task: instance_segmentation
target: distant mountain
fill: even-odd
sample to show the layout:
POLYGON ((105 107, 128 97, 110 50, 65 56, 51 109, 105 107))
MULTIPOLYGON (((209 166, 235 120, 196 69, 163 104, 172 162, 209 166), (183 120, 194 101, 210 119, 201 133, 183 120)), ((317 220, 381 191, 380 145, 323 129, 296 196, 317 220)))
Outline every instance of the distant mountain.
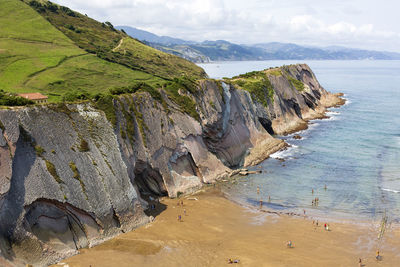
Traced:
POLYGON ((182 40, 183 39, 174 38, 166 36, 159 36, 150 32, 127 26, 116 26, 115 28, 119 30, 123 30, 129 35, 139 40, 144 41, 151 43, 155 43, 163 45, 167 45, 174 44, 174 45, 181 44, 190 44, 194 43, 194 42, 182 40))
POLYGON ((400 59, 400 53, 374 51, 366 50, 349 48, 337 46, 326 47, 324 48, 301 46, 295 44, 274 42, 272 43, 257 44, 253 47, 263 48, 265 52, 264 56, 268 59, 297 59, 334 60, 351 60, 374 59, 389 60, 396 59, 400 59))
POLYGON ((222 40, 213 41, 195 42, 164 36, 159 36, 149 32, 126 26, 118 26, 115 28, 122 29, 133 37, 138 39, 159 50, 185 58, 194 62, 224 61, 237 60, 287 60, 291 59, 300 60, 362 60, 366 59, 377 60, 389 60, 400 59, 400 53, 375 51, 333 46, 323 48, 319 47, 303 46, 290 43, 282 43, 278 42, 262 43, 251 45, 241 45, 222 40))

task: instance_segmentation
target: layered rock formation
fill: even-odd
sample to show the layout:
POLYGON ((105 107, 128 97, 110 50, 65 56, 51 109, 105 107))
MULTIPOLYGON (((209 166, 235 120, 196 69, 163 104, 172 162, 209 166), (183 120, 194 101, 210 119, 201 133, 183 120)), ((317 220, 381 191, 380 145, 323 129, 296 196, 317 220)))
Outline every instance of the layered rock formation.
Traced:
POLYGON ((285 68, 287 75, 275 76, 268 76, 274 91, 273 98, 268 99, 268 107, 255 101, 250 93, 220 81, 204 80, 199 83, 196 96, 182 91, 195 101, 200 118, 196 119, 182 112, 162 91, 164 102, 155 100, 146 92, 114 98, 115 126, 110 123, 103 112, 95 109, 90 104, 52 105, 0 110, 0 242, 1 256, 17 265, 28 262, 43 265, 73 254, 80 248, 94 245, 121 232, 130 230, 150 220, 144 212, 147 208, 146 198, 150 195, 175 197, 181 193, 188 193, 229 174, 232 168, 257 164, 274 152, 287 146, 281 139, 273 138, 272 134, 285 134, 307 127, 306 120, 323 117, 326 107, 341 104, 341 99, 323 89, 307 65, 294 65, 285 68), (304 90, 298 91, 288 79, 288 75, 304 84, 304 90))

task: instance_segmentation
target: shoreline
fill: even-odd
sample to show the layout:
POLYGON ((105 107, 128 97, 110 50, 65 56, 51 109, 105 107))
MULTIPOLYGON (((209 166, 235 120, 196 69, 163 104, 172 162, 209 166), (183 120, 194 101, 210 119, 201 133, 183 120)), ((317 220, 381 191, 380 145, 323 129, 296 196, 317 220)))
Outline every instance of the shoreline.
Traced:
POLYGON ((271 123, 275 124, 275 128, 280 130, 272 139, 263 137, 257 139, 255 144, 244 159, 243 167, 249 167, 258 165, 267 159, 273 154, 289 148, 291 146, 283 140, 275 136, 286 136, 307 130, 312 120, 321 120, 331 118, 325 113, 329 112, 328 108, 338 108, 346 104, 349 101, 344 97, 344 93, 328 93, 320 98, 320 105, 313 110, 309 108, 306 110, 302 110, 303 120, 297 117, 289 118, 278 118, 271 123), (278 122, 283 119, 284 120, 288 119, 294 123, 294 125, 289 125, 285 122, 278 122))
POLYGON ((228 199, 217 189, 210 187, 195 194, 175 199, 162 198, 159 205, 165 206, 165 210, 157 216, 154 222, 130 232, 121 235, 92 248, 80 250, 80 254, 61 261, 71 267, 94 266, 98 267, 107 266, 219 266, 226 265, 229 258, 240 260, 239 264, 246 266, 357 266, 358 258, 362 258, 363 263, 367 266, 388 265, 395 266, 399 259, 400 241, 400 231, 397 227, 388 229, 382 242, 377 239, 378 231, 372 225, 357 225, 329 222, 330 231, 323 230, 325 221, 320 221, 318 226, 313 225, 310 219, 288 215, 264 212, 239 205, 228 199), (377 262, 374 258, 377 248, 381 251, 383 262, 377 262), (285 245, 288 240, 292 241, 296 248, 288 249, 285 245), (182 223, 177 220, 177 215, 182 215, 182 223), (176 205, 181 199, 185 206, 176 205), (186 216, 182 212, 186 209, 186 216))
MULTIPOLYGON (((259 164, 270 157, 274 153, 287 149, 289 145, 283 140, 279 138, 275 138, 258 141, 258 145, 252 148, 253 152, 245 158, 244 167, 254 166, 259 164), (265 151, 258 151, 261 149, 265 149, 265 151)), ((346 99, 340 98, 344 95, 341 93, 334 94, 328 93, 324 100, 321 99, 321 105, 315 108, 317 109, 311 113, 307 112, 306 113, 308 117, 301 121, 305 124, 293 129, 285 135, 296 133, 300 131, 307 130, 311 120, 328 119, 330 117, 325 114, 328 112, 328 108, 335 107, 340 107, 346 103, 346 99), (329 102, 325 99, 329 99, 329 102)), ((280 213, 272 209, 261 211, 268 214, 274 214, 278 216, 295 216, 294 212, 283 213, 285 212, 280 213)), ((122 235, 117 235, 92 246, 94 247, 101 246, 104 242, 109 242, 120 237, 122 235)), ((229 201, 244 208, 254 209, 256 207, 246 207, 242 204, 236 202, 232 199, 225 198, 229 201)), ((205 184, 195 192, 192 194, 198 194, 196 193, 201 192, 208 186, 205 184)), ((148 225, 152 223, 151 223, 140 226, 134 230, 149 226, 148 225)), ((214 182, 215 183, 223 182, 225 179, 219 179, 214 182)), ((235 177, 231 177, 228 173, 228 181, 235 177)), ((190 193, 184 196, 191 195, 190 193)))

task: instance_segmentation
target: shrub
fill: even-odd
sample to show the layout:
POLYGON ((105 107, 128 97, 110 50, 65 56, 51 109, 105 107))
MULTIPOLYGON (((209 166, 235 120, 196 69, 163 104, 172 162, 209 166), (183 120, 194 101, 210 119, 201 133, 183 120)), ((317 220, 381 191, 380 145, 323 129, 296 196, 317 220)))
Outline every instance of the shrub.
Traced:
POLYGON ((288 78, 291 84, 295 87, 297 91, 302 92, 304 89, 304 83, 290 76, 288 76, 288 78))
POLYGON ((36 152, 37 156, 41 157, 44 152, 45 154, 45 151, 41 146, 37 145, 34 147, 34 148, 36 152))
POLYGON ((82 191, 85 193, 87 199, 87 197, 85 187, 85 185, 82 180, 80 176, 79 172, 74 162, 70 162, 69 165, 69 166, 73 173, 73 178, 79 181, 81 186, 82 191))
POLYGON ((56 182, 60 184, 60 183, 64 183, 58 175, 55 167, 54 164, 47 160, 45 161, 48 172, 51 174, 56 181, 56 182))
POLYGON ((186 95, 180 95, 179 90, 195 92, 193 88, 187 87, 189 83, 189 81, 184 79, 179 79, 175 78, 172 82, 167 83, 165 89, 169 98, 174 102, 180 107, 181 111, 189 115, 194 118, 198 121, 200 121, 200 117, 196 109, 196 102, 190 97, 186 95))
POLYGON ((49 1, 48 1, 45 7, 50 11, 53 12, 57 12, 58 8, 59 7, 55 4, 49 1))
POLYGON ((68 15, 68 16, 75 17, 77 16, 76 13, 67 7, 63 6, 61 6, 60 9, 62 11, 68 15))
POLYGON ((14 95, 15 94, 6 93, 5 91, 1 90, 0 91, 0 107, 1 105, 6 106, 23 106, 31 104, 34 104, 34 102, 28 99, 14 95))
POLYGON ((155 100, 161 101, 162 99, 160 92, 158 90, 144 82, 139 82, 133 84, 129 86, 122 87, 118 87, 110 88, 109 91, 112 95, 131 94, 140 91, 144 92, 148 92, 155 100))
POLYGON ((82 152, 88 152, 90 150, 89 145, 87 141, 83 139, 81 139, 80 145, 79 147, 79 151, 82 152))
POLYGON ((79 90, 75 90, 65 93, 62 98, 63 101, 68 101, 70 102, 78 100, 87 100, 91 98, 91 95, 86 90, 82 89, 77 89, 79 90))
POLYGON ((273 87, 265 73, 260 71, 255 71, 234 77, 236 79, 231 82, 236 85, 249 92, 253 100, 258 102, 262 104, 266 107, 268 106, 268 100, 269 98, 272 102, 274 93, 273 87))
POLYGON ((115 129, 117 122, 117 120, 115 112, 114 103, 113 101, 114 99, 112 95, 106 95, 100 94, 95 96, 94 101, 94 107, 98 109, 103 111, 105 113, 106 117, 110 122, 113 126, 115 129))

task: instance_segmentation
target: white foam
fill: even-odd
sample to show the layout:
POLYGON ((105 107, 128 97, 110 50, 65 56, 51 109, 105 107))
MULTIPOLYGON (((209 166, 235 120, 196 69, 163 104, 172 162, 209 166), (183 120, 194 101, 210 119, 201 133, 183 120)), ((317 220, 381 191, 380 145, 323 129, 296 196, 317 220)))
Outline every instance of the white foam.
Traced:
POLYGON ((340 117, 336 116, 328 116, 330 117, 324 120, 329 121, 341 120, 340 119, 340 117))
POLYGON ((287 158, 292 157, 295 152, 295 151, 298 147, 298 146, 293 144, 287 143, 291 146, 286 149, 282 150, 281 150, 270 155, 271 158, 279 159, 280 158, 287 158))
POLYGON ((352 103, 353 102, 349 99, 347 98, 343 98, 346 100, 344 105, 342 106, 346 106, 352 103))
POLYGON ((400 191, 391 189, 382 188, 383 192, 384 191, 395 193, 400 193, 400 191))
POLYGON ((329 111, 325 113, 329 116, 330 115, 338 115, 341 113, 337 111, 329 111))

